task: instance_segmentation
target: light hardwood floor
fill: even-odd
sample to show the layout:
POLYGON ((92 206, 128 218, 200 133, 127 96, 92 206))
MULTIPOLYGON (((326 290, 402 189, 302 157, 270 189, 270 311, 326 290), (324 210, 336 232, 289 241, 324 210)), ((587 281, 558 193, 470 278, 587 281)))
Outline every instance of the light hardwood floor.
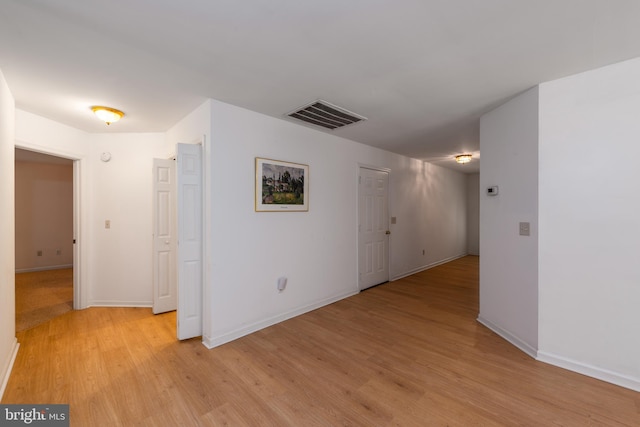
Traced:
POLYGON ((94 308, 68 313, 45 324, 18 334, 21 348, 2 403, 70 403, 71 426, 471 426, 475 425, 494 426, 640 426, 640 394, 533 360, 476 322, 478 307, 478 257, 466 257, 395 282, 391 282, 208 351, 198 339, 176 342, 174 313, 153 316, 149 309, 94 308))
POLYGON ((28 272, 15 274, 16 324, 16 333, 25 330, 43 323, 67 312, 73 310, 73 268, 28 272))

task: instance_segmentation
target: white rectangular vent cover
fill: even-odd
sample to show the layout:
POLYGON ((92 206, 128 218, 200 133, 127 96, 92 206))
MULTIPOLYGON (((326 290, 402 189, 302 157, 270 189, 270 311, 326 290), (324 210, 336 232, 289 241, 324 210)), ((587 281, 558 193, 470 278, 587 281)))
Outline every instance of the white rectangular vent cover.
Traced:
POLYGON ((322 100, 318 100, 301 108, 287 114, 287 116, 318 126, 333 130, 339 128, 362 121, 368 120, 364 117, 334 105, 322 100))

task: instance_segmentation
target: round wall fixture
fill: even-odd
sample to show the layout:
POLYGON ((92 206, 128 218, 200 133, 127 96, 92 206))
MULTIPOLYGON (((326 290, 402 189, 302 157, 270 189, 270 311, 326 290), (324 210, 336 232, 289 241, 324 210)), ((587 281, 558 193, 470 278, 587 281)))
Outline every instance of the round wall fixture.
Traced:
POLYGON ((109 162, 111 159, 111 153, 107 152, 103 152, 100 157, 100 159, 104 162, 109 162))

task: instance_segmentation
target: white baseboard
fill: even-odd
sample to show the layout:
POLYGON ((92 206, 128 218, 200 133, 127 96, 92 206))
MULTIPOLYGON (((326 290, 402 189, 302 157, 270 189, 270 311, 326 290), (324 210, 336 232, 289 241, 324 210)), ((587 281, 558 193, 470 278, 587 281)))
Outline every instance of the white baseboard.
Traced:
POLYGON ((593 366, 539 350, 537 360, 546 363, 581 374, 607 382, 636 391, 640 392, 640 378, 635 378, 615 372, 593 366))
POLYGON ((63 265, 46 266, 38 267, 26 268, 16 269, 15 272, 16 273, 35 272, 40 271, 53 270, 64 269, 73 268, 73 264, 65 264, 63 265))
MULTIPOLYGON (((330 304, 359 293, 359 291, 355 291, 328 298, 312 304, 250 324, 226 333, 214 336, 203 336, 203 343, 207 348, 211 349, 267 327, 330 304)), ((441 260, 395 276, 389 280, 393 281, 405 277, 466 256, 466 253, 441 260)))
POLYGON ((626 375, 593 366, 580 362, 546 352, 537 350, 509 332, 499 327, 493 323, 479 316, 476 320, 536 360, 556 366, 574 372, 607 382, 636 391, 640 391, 640 379, 631 377, 626 375))
MULTIPOLYGON (((262 329, 273 325, 305 313, 330 304, 357 294, 359 291, 350 292, 336 296, 281 314, 268 318, 223 334, 214 336, 203 336, 203 344, 210 349, 221 345, 262 329)), ((389 280, 394 281, 445 263, 467 256, 465 253, 441 260, 395 276, 389 280)))
POLYGON ((100 300, 90 302, 89 307, 117 307, 140 308, 149 308, 153 306, 153 303, 149 301, 118 301, 100 300))
POLYGON ((389 279, 391 281, 398 280, 409 276, 429 269, 455 260, 464 257, 468 255, 467 253, 458 255, 451 257, 426 265, 413 269, 403 273, 398 274, 389 279))
POLYGON ((531 357, 537 360, 538 351, 533 347, 516 336, 509 332, 498 326, 492 322, 479 316, 477 319, 478 322, 482 324, 501 337, 531 357))
POLYGON ((262 329, 322 307, 357 294, 357 291, 338 295, 327 299, 322 300, 306 306, 294 309, 294 310, 284 313, 253 323, 223 334, 211 337, 203 336, 203 343, 207 348, 211 349, 262 329))
POLYGON ((3 367, 2 374, 2 378, 1 376, 2 381, 0 387, 0 401, 1 401, 9 379, 18 351, 20 345, 15 337, 13 344, 10 354, 10 356, 3 367))

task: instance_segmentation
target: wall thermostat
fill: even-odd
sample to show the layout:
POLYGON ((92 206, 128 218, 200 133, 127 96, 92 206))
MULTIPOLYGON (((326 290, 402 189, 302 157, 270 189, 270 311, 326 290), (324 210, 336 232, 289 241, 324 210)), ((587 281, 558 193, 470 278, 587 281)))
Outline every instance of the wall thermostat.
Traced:
POLYGON ((487 188, 487 195, 491 196, 495 196, 498 195, 499 190, 498 186, 492 186, 487 188))

